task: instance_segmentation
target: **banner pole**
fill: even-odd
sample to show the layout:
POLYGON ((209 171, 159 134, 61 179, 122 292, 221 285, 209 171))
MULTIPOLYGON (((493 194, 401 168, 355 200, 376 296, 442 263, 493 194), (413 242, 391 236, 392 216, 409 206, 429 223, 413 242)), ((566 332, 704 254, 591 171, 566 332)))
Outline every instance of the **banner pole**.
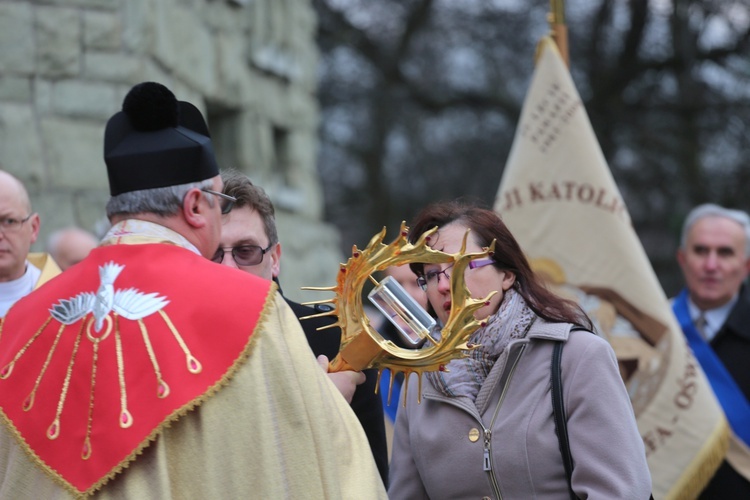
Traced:
POLYGON ((567 27, 565 23, 564 4, 564 0, 550 0, 550 11, 548 14, 548 21, 550 25, 551 32, 551 36, 555 42, 562 58, 568 68, 570 68, 568 42, 568 34, 567 27))

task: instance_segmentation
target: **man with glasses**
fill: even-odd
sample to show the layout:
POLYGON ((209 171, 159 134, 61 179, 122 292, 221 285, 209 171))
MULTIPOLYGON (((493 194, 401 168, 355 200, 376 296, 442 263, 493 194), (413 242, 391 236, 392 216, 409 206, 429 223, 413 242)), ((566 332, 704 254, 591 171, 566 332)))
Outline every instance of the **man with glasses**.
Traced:
POLYGON ((40 219, 38 214, 32 212, 29 196, 23 184, 8 172, 0 170, 0 318, 4 317, 10 307, 17 301, 60 272, 54 261, 44 253, 30 253, 30 247, 37 239, 40 227, 40 219))
POLYGON ((310 355, 300 325, 271 282, 208 262, 219 246, 222 213, 230 211, 234 198, 224 194, 207 127, 199 110, 188 102, 179 102, 164 85, 148 82, 134 86, 125 98, 122 110, 106 123, 104 147, 111 197, 106 207, 112 226, 100 245, 83 260, 12 306, 0 329, 0 489, 6 498, 58 498, 99 494, 111 498, 386 498, 363 432, 354 415, 310 355))
MULTIPOLYGON (((253 184, 248 177, 234 170, 221 174, 224 181, 224 192, 237 200, 231 212, 223 218, 220 245, 212 261, 270 280, 278 281, 280 270, 281 247, 275 220, 275 212, 272 202, 263 189, 253 184)), ((365 374, 351 371, 329 374, 330 378, 351 405, 365 431, 374 457, 384 483, 387 484, 388 457, 383 408, 375 389, 377 382, 377 371, 367 370, 365 374)), ((300 320, 307 340, 315 356, 325 356, 319 360, 327 370, 327 360, 335 357, 340 347, 341 333, 339 328, 317 329, 335 322, 329 317, 300 320)), ((320 304, 315 309, 286 299, 298 319, 324 312, 320 304)))

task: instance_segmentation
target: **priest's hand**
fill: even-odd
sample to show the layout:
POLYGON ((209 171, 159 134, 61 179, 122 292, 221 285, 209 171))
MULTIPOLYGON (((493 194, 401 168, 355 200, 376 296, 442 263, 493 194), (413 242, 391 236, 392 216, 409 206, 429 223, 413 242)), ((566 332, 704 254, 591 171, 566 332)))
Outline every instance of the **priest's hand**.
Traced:
POLYGON ((364 372, 348 371, 344 371, 332 373, 328 373, 329 361, 325 355, 321 355, 317 357, 318 363, 327 374, 330 379, 344 397, 348 403, 351 403, 357 385, 362 384, 366 378, 364 372))

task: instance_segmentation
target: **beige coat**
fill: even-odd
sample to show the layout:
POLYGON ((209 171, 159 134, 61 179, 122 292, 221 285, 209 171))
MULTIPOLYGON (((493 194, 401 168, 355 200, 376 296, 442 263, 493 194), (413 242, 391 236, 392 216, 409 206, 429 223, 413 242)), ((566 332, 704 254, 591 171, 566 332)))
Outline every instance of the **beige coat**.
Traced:
POLYGON ((572 480, 574 492, 582 499, 648 499, 651 491, 651 481, 643 445, 628 396, 620 376, 614 352, 605 340, 585 331, 569 332, 570 324, 552 324, 537 320, 525 339, 512 341, 498 359, 478 395, 476 404, 465 397, 450 398, 439 393, 425 376, 421 404, 417 404, 417 379, 410 380, 407 406, 398 410, 391 466, 389 496, 391 500, 429 498, 433 499, 482 498, 527 499, 533 498, 568 499, 565 474, 554 426, 550 390, 550 365, 554 339, 567 340, 562 357, 563 393, 574 466, 572 480))
MULTIPOLYGON (((255 346, 251 356, 236 373, 228 385, 168 428, 121 474, 106 485, 94 498, 109 499, 149 499, 312 498, 342 499, 385 498, 385 492, 363 431, 351 409, 315 361, 296 318, 281 296, 277 295, 262 325, 255 332, 255 346)), ((71 493, 34 463, 5 426, 0 425, 0 499, 69 499, 71 493)))

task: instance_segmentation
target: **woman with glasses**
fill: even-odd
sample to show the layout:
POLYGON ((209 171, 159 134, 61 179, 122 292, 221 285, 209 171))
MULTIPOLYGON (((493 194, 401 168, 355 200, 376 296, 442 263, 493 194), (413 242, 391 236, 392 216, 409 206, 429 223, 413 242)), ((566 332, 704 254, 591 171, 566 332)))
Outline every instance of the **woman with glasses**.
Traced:
MULTIPOLYGON (((484 322, 469 341, 480 346, 466 358, 454 360, 447 365, 447 370, 425 374, 419 404, 417 391, 408 391, 406 406, 398 411, 390 472, 389 499, 435 498, 568 498, 645 499, 650 497, 651 481, 643 445, 613 351, 607 342, 591 332, 592 322, 576 304, 552 294, 532 270, 516 240, 496 213, 473 205, 454 202, 429 206, 417 216, 409 236, 412 243, 435 226, 439 230, 429 239, 432 248, 449 253, 457 253, 468 230, 466 252, 478 252, 496 242, 491 258, 474 260, 464 274, 465 284, 475 299, 492 295, 474 316, 484 322), (551 362, 554 344, 565 342, 561 362, 563 397, 572 462, 571 493, 554 422, 551 392, 551 362)), ((411 264, 425 290, 431 311, 443 325, 451 313, 451 264, 411 264)))

